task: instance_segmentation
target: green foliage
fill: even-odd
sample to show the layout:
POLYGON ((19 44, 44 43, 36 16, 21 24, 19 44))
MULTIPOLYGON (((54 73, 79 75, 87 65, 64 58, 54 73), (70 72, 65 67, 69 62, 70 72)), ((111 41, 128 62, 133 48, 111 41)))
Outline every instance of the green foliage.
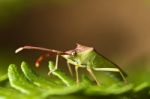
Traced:
POLYGON ((7 74, 0 76, 0 82, 6 80, 8 78, 7 74))
POLYGON ((149 99, 150 95, 150 85, 148 82, 144 82, 138 85, 135 85, 131 83, 125 84, 120 82, 116 83, 112 83, 112 84, 108 86, 104 85, 98 86, 96 85, 92 82, 85 76, 83 76, 81 81, 79 85, 76 85, 74 79, 68 76, 63 72, 59 70, 54 71, 50 77, 50 79, 46 79, 46 78, 39 75, 29 67, 27 63, 23 62, 22 61, 21 68, 21 69, 16 67, 16 65, 12 64, 9 66, 8 71, 8 76, 6 75, 0 75, 0 99, 14 99, 18 98, 23 99, 61 99, 68 99, 77 99, 101 98, 106 99, 104 98, 117 99, 149 99), (51 78, 52 75, 56 77, 55 80, 52 76, 51 78), (10 80, 8 82, 7 78, 8 79, 10 80))

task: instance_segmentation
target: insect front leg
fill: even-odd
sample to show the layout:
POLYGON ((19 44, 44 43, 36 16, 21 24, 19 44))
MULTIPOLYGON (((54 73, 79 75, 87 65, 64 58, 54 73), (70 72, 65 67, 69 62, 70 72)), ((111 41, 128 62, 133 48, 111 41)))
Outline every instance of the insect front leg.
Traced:
POLYGON ((55 65, 54 69, 49 71, 48 74, 49 76, 53 71, 57 70, 58 66, 59 55, 57 53, 56 58, 55 65))
POLYGON ((36 67, 39 67, 42 61, 46 58, 50 57, 50 54, 48 53, 46 54, 41 55, 36 61, 35 64, 36 67))
POLYGON ((56 57, 55 68, 56 70, 58 68, 58 64, 59 56, 57 53, 56 57))
POLYGON ((100 84, 93 72, 91 68, 89 67, 87 67, 87 70, 92 77, 96 82, 99 87, 100 84))
POLYGON ((94 70, 97 71, 104 71, 117 72, 120 74, 125 83, 127 83, 127 80, 121 71, 117 68, 97 68, 93 67, 94 70))

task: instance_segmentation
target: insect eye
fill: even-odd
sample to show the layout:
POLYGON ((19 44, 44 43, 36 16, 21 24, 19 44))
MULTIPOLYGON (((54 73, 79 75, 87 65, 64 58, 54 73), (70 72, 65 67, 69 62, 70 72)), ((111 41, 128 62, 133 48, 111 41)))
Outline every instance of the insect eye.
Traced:
POLYGON ((74 56, 75 54, 76 56, 76 52, 74 50, 71 54, 74 56))

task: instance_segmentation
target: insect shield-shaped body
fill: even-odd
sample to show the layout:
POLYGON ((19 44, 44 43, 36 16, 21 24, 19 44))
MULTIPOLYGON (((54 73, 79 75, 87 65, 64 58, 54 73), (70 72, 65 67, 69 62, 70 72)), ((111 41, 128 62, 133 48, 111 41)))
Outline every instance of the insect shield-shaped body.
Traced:
POLYGON ((75 66, 76 79, 77 85, 79 82, 79 78, 78 69, 81 68, 86 68, 86 69, 93 78, 96 81, 97 85, 101 85, 100 84, 97 79, 93 72, 93 70, 96 71, 107 71, 111 73, 111 75, 112 75, 118 79, 124 80, 126 83, 126 75, 123 70, 119 69, 121 68, 106 58, 102 55, 96 52, 94 48, 93 47, 89 47, 79 44, 77 44, 77 47, 75 49, 67 51, 61 51, 50 49, 38 47, 28 46, 20 47, 20 48, 16 50, 16 54, 17 53, 24 49, 33 49, 43 51, 48 53, 44 55, 42 55, 37 59, 36 66, 39 66, 40 63, 44 58, 49 57, 52 55, 56 55, 56 60, 54 69, 48 73, 50 74, 57 69, 58 65, 58 57, 61 56, 65 59, 66 59, 68 68, 71 74, 72 74, 72 71, 70 65, 71 63, 74 67, 75 66), (114 73, 115 72, 117 73, 114 73))
POLYGON ((126 74, 120 67, 109 60, 102 55, 96 52, 94 48, 93 47, 89 47, 81 45, 82 44, 77 44, 77 47, 73 50, 66 51, 67 54, 68 52, 68 55, 62 55, 62 57, 64 57, 70 65, 71 64, 75 66, 75 67, 77 83, 79 83, 78 70, 78 68, 86 68, 89 73, 97 83, 99 85, 100 85, 98 81, 93 72, 93 70, 96 71, 107 71, 113 76, 119 80, 124 80, 126 83, 126 76, 127 76, 126 74), (117 73, 114 73, 115 72, 117 73))

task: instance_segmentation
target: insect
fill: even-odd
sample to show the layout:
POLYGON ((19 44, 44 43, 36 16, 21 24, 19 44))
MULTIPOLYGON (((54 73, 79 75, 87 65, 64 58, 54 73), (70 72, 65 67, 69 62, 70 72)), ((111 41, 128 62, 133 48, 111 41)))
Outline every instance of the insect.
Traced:
POLYGON ((99 53, 92 47, 85 46, 80 44, 77 44, 76 48, 72 50, 64 51, 60 51, 52 49, 42 48, 43 47, 26 46, 18 48, 15 53, 17 53, 25 49, 27 49, 38 50, 43 51, 47 53, 43 55, 41 55, 37 60, 35 64, 38 68, 42 60, 53 55, 57 56, 56 57, 56 60, 54 69, 48 72, 49 76, 53 71, 57 70, 58 66, 58 60, 60 56, 66 60, 68 68, 71 74, 73 74, 71 69, 70 64, 74 66, 75 67, 76 83, 79 84, 79 76, 78 69, 80 68, 84 68, 88 71, 92 78, 96 81, 97 85, 101 85, 100 84, 93 72, 94 71, 104 71, 109 72, 118 79, 120 79, 126 82, 127 82, 126 78, 127 76, 126 74, 119 66, 112 62, 108 59, 99 53))

